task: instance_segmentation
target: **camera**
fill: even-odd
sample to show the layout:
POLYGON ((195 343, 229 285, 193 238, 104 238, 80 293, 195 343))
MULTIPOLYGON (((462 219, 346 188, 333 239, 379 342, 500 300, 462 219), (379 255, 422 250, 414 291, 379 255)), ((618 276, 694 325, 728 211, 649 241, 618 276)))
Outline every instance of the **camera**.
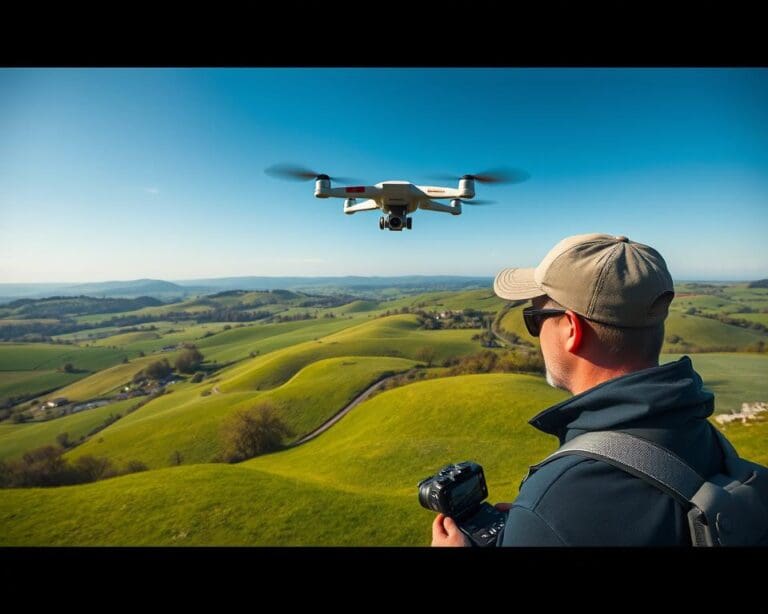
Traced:
POLYGON ((482 467, 475 462, 466 461, 445 466, 433 476, 421 480, 418 484, 418 493, 419 503, 427 509, 444 514, 454 519, 460 529, 469 539, 473 545, 483 547, 494 546, 506 520, 506 513, 498 510, 483 500, 489 495, 482 467))

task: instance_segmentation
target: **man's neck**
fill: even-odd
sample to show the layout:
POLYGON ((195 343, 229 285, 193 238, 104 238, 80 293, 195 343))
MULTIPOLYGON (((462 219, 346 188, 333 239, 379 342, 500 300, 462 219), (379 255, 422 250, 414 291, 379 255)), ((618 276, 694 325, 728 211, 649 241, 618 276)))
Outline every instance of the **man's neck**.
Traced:
POLYGON ((658 366, 658 361, 645 363, 637 363, 633 365, 623 365, 611 367, 598 366, 593 363, 583 360, 578 363, 578 368, 576 369, 570 382, 570 390, 573 395, 578 395, 604 382, 641 370, 658 366))

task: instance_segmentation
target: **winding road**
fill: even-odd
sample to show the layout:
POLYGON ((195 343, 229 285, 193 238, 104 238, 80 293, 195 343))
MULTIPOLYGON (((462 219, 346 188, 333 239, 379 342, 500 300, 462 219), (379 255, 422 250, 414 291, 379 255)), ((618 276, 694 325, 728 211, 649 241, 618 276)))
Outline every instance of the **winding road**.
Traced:
POLYGON ((415 371, 418 368, 411 368, 413 369, 384 378, 371 385, 333 416, 311 432, 289 445, 288 447, 295 447, 311 440, 315 438, 328 429, 336 423, 357 405, 368 398, 373 392, 382 386, 388 381, 392 379, 415 371))

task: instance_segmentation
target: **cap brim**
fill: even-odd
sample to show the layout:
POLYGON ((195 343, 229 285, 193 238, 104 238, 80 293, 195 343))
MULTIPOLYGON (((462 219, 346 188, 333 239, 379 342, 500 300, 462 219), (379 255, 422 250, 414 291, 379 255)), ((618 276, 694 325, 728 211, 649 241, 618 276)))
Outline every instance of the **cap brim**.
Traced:
POLYGON ((494 281, 493 288, 496 295, 503 299, 512 300, 530 299, 547 294, 536 284, 534 278, 535 268, 507 268, 498 273, 494 281))

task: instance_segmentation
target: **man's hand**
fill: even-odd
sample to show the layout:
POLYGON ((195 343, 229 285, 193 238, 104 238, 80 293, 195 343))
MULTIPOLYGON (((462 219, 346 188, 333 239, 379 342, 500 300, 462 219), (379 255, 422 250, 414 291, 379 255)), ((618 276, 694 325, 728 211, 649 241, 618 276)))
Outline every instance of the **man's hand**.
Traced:
MULTIPOLYGON (((441 513, 437 515, 432 526, 432 531, 433 537, 431 546, 436 547, 467 547, 472 546, 468 538, 461 532, 453 519, 441 513)), ((502 503, 494 504, 495 508, 501 511, 507 511, 512 507, 512 503, 502 503)))
POLYGON ((432 534, 433 536, 431 546, 436 547, 468 547, 471 545, 467 537, 461 532, 453 519, 441 513, 435 518, 432 527, 432 534))

